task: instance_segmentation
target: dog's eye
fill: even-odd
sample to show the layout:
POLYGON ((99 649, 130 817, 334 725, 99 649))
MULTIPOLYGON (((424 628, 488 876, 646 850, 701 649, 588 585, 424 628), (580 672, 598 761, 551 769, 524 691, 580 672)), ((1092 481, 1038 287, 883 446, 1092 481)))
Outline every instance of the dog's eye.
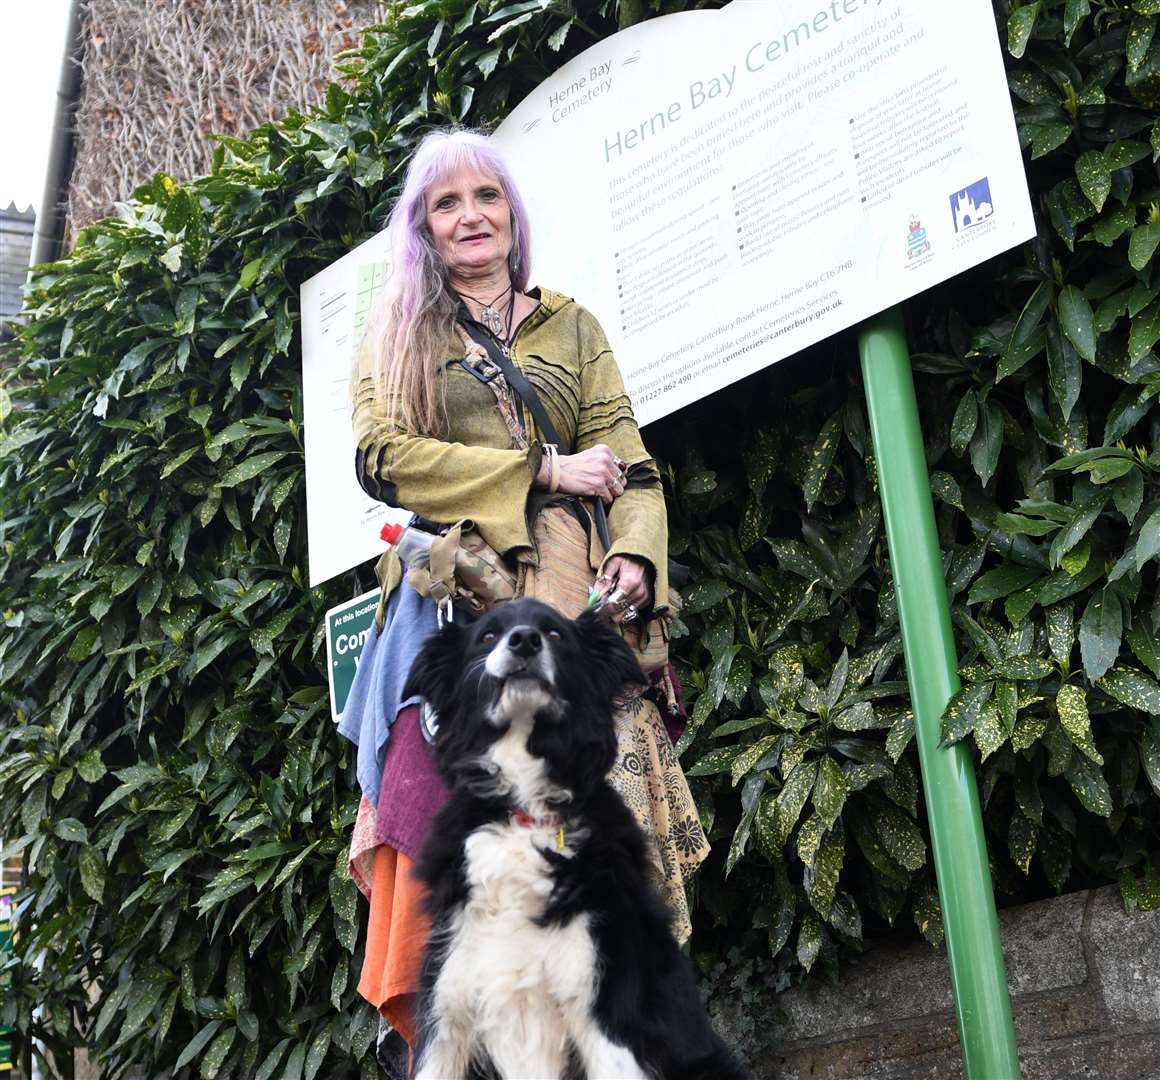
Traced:
POLYGON ((562 640, 562 635, 560 631, 556 629, 549 629, 546 635, 548 639, 555 642, 562 640))
POLYGON ((497 639, 497 633, 493 631, 486 631, 481 637, 482 643, 489 644, 494 643, 497 639))

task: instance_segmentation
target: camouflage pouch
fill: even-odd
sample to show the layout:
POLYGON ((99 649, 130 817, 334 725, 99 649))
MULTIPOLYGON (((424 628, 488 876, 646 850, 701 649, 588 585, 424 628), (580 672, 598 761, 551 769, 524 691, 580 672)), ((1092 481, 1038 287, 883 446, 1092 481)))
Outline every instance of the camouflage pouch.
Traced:
POLYGON ((519 576, 482 537, 469 519, 460 523, 459 543, 455 553, 455 588, 453 601, 477 615, 483 613, 499 603, 514 598, 519 576))
POLYGON ((496 604, 514 597, 517 585, 517 575, 481 536, 470 519, 465 519, 451 526, 432 540, 430 561, 427 566, 409 568, 407 581, 420 595, 433 598, 441 606, 449 603, 472 615, 482 614, 496 604))

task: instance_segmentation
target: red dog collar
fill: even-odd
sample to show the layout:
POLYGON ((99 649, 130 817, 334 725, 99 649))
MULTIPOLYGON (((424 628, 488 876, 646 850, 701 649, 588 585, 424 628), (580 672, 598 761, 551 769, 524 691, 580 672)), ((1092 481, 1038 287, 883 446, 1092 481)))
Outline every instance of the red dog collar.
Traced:
POLYGON ((565 847, 565 838, 564 819, 558 814, 548 814, 537 817, 520 808, 513 808, 510 814, 511 820, 520 826, 528 828, 538 826, 556 828, 555 844, 557 851, 563 851, 565 847))

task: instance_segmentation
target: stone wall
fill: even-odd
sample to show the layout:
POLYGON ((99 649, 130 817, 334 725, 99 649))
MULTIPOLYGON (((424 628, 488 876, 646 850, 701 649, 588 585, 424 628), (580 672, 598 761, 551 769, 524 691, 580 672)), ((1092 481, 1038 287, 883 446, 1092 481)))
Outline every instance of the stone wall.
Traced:
MULTIPOLYGON (((1160 911, 1126 914, 1116 888, 1105 888, 1001 911, 1000 923, 1023 1080, 1052 1080, 1081 1077, 1097 1080, 1160 1078, 1160 911)), ((721 1005, 715 1020, 720 1031, 744 1053, 759 1080, 842 1080, 934 1077, 944 1080, 963 1076, 945 954, 921 942, 898 947, 883 946, 866 954, 856 966, 847 966, 839 985, 786 991, 768 1015, 753 1023, 738 1006, 721 1005)))

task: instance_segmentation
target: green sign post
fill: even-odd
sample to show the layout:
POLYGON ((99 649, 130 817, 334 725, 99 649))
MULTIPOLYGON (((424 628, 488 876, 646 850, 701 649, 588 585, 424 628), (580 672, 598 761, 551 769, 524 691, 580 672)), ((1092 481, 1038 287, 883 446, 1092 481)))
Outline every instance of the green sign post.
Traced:
POLYGON ((902 313, 896 307, 862 325, 859 346, 913 712, 965 1074, 968 1080, 1017 1080, 1020 1072, 974 768, 966 744, 940 748, 940 717, 960 684, 948 600, 902 313))
POLYGON ((328 610, 326 614, 326 644, 332 718, 337 723, 345 706, 367 635, 372 625, 379 600, 380 590, 376 589, 328 610))

